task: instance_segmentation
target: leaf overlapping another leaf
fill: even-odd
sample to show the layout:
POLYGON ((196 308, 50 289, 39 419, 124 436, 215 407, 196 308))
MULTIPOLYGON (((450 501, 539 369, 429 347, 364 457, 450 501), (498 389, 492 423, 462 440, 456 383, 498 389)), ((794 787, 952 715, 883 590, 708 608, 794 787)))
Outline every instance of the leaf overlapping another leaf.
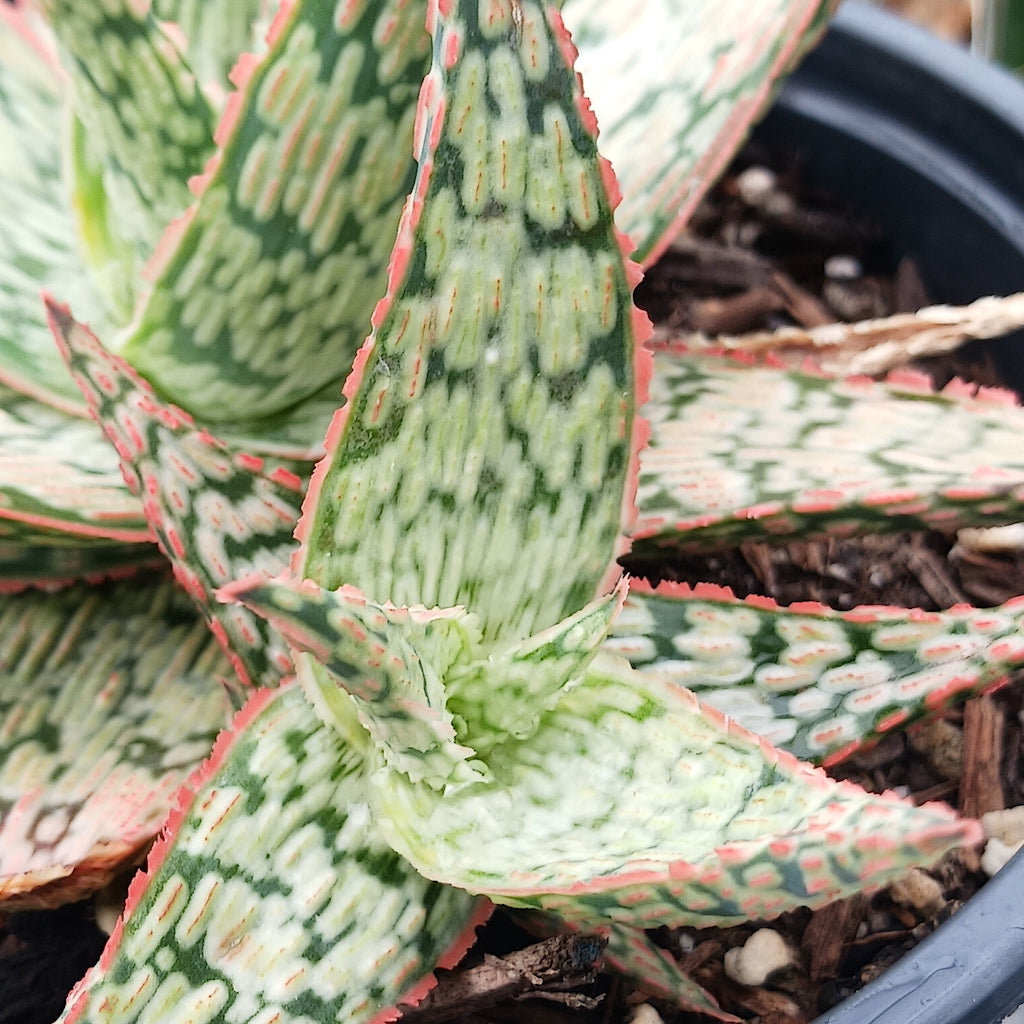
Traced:
POLYGON ((701 700, 799 758, 829 765, 883 735, 974 694, 999 687, 1024 663, 1024 643, 1021 639, 1022 599, 1015 599, 996 609, 976 609, 965 606, 939 612, 867 606, 842 612, 807 603, 783 608, 766 599, 740 601, 721 588, 663 584, 654 590, 635 583, 622 615, 615 622, 605 648, 625 657, 644 674, 656 675, 692 690, 701 700))
POLYGON ((80 235, 113 319, 120 324, 130 318, 142 269, 170 218, 180 215, 189 203, 188 179, 201 171, 213 148, 213 113, 190 70, 145 5, 123 0, 95 3, 66 0, 41 0, 41 6, 63 52, 73 115, 78 121, 72 163, 79 193, 75 211, 82 224, 80 235))
POLYGON ((141 498, 144 515, 181 584, 196 602, 228 654, 241 684, 275 686, 291 669, 291 659, 280 638, 261 621, 238 608, 226 608, 213 598, 215 590, 231 579, 256 572, 270 577, 283 569, 294 548, 293 534, 304 482, 292 465, 237 452, 195 425, 188 413, 157 400, 151 389, 125 361, 106 352, 92 333, 51 302, 47 305, 54 334, 89 407, 120 458, 122 470, 132 492, 141 498))
POLYGON ((0 902, 19 906, 54 905, 78 898, 105 884, 128 858, 144 848, 164 819, 173 792, 206 754, 228 715, 228 702, 214 680, 229 668, 208 630, 165 574, 92 588, 79 586, 54 595, 39 593, 0 598, 0 897, 0 902))
POLYGON ((649 401, 644 411, 651 424, 651 442, 641 455, 637 522, 632 534, 638 548, 682 546, 704 550, 749 540, 830 534, 845 536, 860 530, 940 529, 950 532, 962 525, 1011 523, 1024 515, 1024 464, 1019 443, 1024 414, 1007 392, 975 389, 957 382, 938 394, 920 373, 894 373, 884 384, 860 377, 839 380, 728 358, 659 351, 649 401))
POLYGON ((487 905, 464 892, 424 880, 382 841, 365 801, 364 767, 359 756, 322 722, 296 687, 257 692, 219 743, 212 759, 181 794, 181 806, 172 819, 173 840, 164 838, 152 852, 146 872, 133 883, 125 921, 118 926, 102 959, 71 997, 63 1022, 242 1020, 266 1024, 310 1024, 325 1021, 369 1022, 395 1019, 394 1002, 421 997, 437 966, 451 965, 465 950, 488 911, 487 905))
MULTIPOLYGON (((976 837, 978 826, 935 804, 924 809, 831 780, 720 718, 701 711, 693 694, 652 673, 638 674, 619 658, 594 654, 594 638, 578 619, 561 630, 564 647, 577 655, 563 660, 563 683, 526 735, 491 743, 476 774, 451 775, 444 786, 395 757, 392 745, 409 737, 409 715, 428 727, 445 708, 446 689, 457 692, 467 645, 461 636, 454 649, 438 648, 428 626, 447 622, 449 612, 418 619, 370 607, 356 595, 278 584, 239 591, 239 598, 274 616, 290 639, 318 656, 359 700, 377 750, 368 780, 372 812, 388 841, 428 876, 516 906, 554 911, 574 926, 599 926, 603 918, 638 927, 679 924, 724 923, 777 914, 793 905, 822 903, 905 871, 914 860, 976 837), (372 629, 375 617, 391 629, 372 633, 361 664, 343 663, 337 652, 352 649, 353 629, 372 629), (418 690, 421 677, 433 681, 429 703, 396 688, 404 682, 418 690), (384 671, 393 681, 376 686, 384 671)), ((471 744, 477 727, 487 720, 488 689, 480 686, 461 695, 458 737, 471 744)), ((506 666, 499 655, 471 659, 500 691, 506 666)), ((449 720, 447 736, 431 735, 419 758, 428 766, 455 731, 449 720)))
POLYGON ((436 20, 435 63, 423 87, 417 134, 420 170, 393 255, 388 294, 374 315, 374 329, 345 388, 349 400, 331 427, 328 457, 318 466, 302 523, 298 571, 329 589, 353 581, 374 598, 399 604, 466 605, 478 616, 485 637, 525 636, 581 608, 615 578, 623 518, 629 515, 630 464, 641 437, 634 413, 649 369, 635 342, 647 334, 647 319, 630 310, 635 273, 625 265, 606 187, 611 171, 597 158, 593 120, 556 44, 547 40, 539 5, 530 3, 455 10, 436 20), (551 562, 560 567, 553 575, 538 570, 551 562))
POLYGON ((256 421, 288 409, 346 374, 384 284, 386 261, 414 170, 409 157, 418 87, 427 66, 428 48, 421 7, 409 0, 333 5, 301 0, 280 10, 266 55, 242 60, 233 72, 237 90, 229 99, 216 134, 219 151, 200 181, 198 201, 163 240, 154 265, 158 277, 121 351, 160 391, 207 423, 246 417, 256 421))
POLYGON ((649 266, 685 225, 706 190, 719 176, 772 95, 774 85, 814 41, 837 6, 836 0, 721 0, 709 5, 687 0, 645 0, 640 4, 603 3, 592 0, 563 0, 562 13, 580 51, 579 68, 600 124, 602 153, 611 160, 624 195, 617 221, 636 246, 636 259, 649 266))

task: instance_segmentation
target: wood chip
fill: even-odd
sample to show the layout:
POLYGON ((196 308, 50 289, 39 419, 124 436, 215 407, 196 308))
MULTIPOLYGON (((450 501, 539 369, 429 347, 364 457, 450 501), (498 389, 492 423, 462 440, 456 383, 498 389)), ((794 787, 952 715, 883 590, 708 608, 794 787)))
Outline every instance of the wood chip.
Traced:
POLYGON ((695 284, 716 285, 723 288, 746 289, 770 283, 775 264, 751 250, 688 234, 678 237, 659 265, 659 273, 675 279, 684 279, 695 284))
POLYGON ((691 311, 694 325, 697 330, 709 334, 716 334, 746 330, 770 313, 779 312, 787 308, 787 301, 775 288, 759 286, 726 298, 712 298, 694 301, 691 311))
POLYGON ((819 328, 834 323, 835 317, 818 298, 788 275, 780 271, 775 271, 772 275, 772 283, 785 300, 787 312, 798 324, 809 329, 819 328))
POLYGON ((958 585, 949 567, 947 560, 939 557, 925 542, 921 535, 915 533, 904 550, 903 557, 907 570, 915 576, 923 588, 939 608, 946 608, 967 601, 966 597, 958 585))
POLYGON ((596 963, 606 943, 601 937, 574 935, 557 936, 501 957, 489 955, 477 966, 442 975, 437 986, 416 1007, 403 1011, 402 1021, 408 1024, 437 1024, 488 1008, 506 999, 547 994, 555 990, 589 984, 596 976, 596 963))
POLYGON ((981 696, 966 702, 964 713, 964 764, 960 787, 959 809, 965 817, 978 817, 985 812, 1005 809, 1005 799, 1001 782, 1001 767, 1003 760, 1003 741, 1004 727, 1002 711, 991 697, 981 696))
POLYGON ((870 899, 865 893, 856 893, 850 897, 828 904, 813 914, 801 941, 801 948, 812 981, 817 982, 835 977, 840 963, 848 947, 856 937, 857 930, 864 917, 870 899))

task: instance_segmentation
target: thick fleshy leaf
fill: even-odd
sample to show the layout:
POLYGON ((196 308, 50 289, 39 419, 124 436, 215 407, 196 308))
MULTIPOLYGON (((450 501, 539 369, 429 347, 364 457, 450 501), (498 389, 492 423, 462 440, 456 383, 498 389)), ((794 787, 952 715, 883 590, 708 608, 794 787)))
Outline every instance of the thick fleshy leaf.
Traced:
POLYGON ((232 579, 256 572, 272 577, 284 568, 295 545, 292 537, 304 485, 293 464, 280 464, 234 451, 198 426, 181 410, 158 401, 151 389, 125 361, 105 351, 92 332, 72 319, 66 308, 47 305, 54 334, 89 407, 119 455, 123 472, 132 492, 141 496, 144 514, 181 583, 199 605, 228 654, 242 684, 276 685, 292 667, 285 643, 262 620, 238 606, 225 606, 212 597, 215 590, 232 579))
POLYGON ((525 641, 482 643, 477 618, 461 609, 397 608, 375 604, 354 588, 325 591, 310 582, 245 580, 221 589, 220 598, 239 601, 263 615, 298 649, 313 655, 358 705, 363 723, 392 768, 436 787, 483 778, 487 772, 471 757, 511 738, 523 740, 535 732, 545 711, 554 706, 568 688, 578 684, 623 601, 625 588, 584 608, 581 612, 525 641))
POLYGON ((739 601, 722 588, 662 584, 656 591, 636 583, 604 647, 626 657, 643 674, 653 674, 691 689, 699 699, 801 759, 830 764, 886 733, 1005 682, 1010 673, 1024 665, 1024 598, 995 609, 979 609, 963 606, 942 613, 886 607, 864 607, 842 612, 807 603, 784 608, 763 597, 739 601))
POLYGON ((754 120, 764 111, 777 83, 823 29, 838 0, 647 0, 635 4, 588 0, 565 0, 561 9, 580 52, 579 67, 601 129, 601 150, 614 166, 625 196, 617 220, 637 247, 637 259, 650 265, 680 230, 706 190, 723 171, 754 120))
POLYGON ((258 52, 264 46, 268 15, 273 5, 272 0, 152 0, 152 14, 164 25, 168 36, 179 48, 187 64, 193 71, 211 103, 219 105, 229 87, 229 74, 241 53, 258 52))
POLYGON ((480 770, 470 762, 475 751, 458 743, 442 680, 453 664, 469 660, 467 653, 479 639, 479 629, 474 618, 461 609, 397 608, 375 604, 354 588, 326 592, 308 581, 298 584, 246 580, 220 590, 221 599, 237 600, 260 613, 298 649, 314 654, 358 706, 361 720, 391 766, 411 778, 439 787, 480 777, 480 770))
POLYGON ((635 672, 619 658, 599 654, 581 684, 565 694, 526 745, 511 743, 491 751, 487 763, 493 778, 442 794, 383 767, 371 775, 373 813, 392 845, 426 875, 515 906, 552 911, 574 925, 591 927, 606 919, 637 926, 724 924, 777 914, 792 906, 819 905, 848 893, 883 883, 959 844, 979 841, 980 827, 936 803, 918 807, 889 795, 875 796, 847 783, 840 783, 778 751, 715 712, 701 709, 690 691, 635 672))
POLYGON ((10 521, 4 525, 7 532, 0 534, 0 594, 16 593, 29 588, 44 588, 51 592, 77 581, 98 581, 129 576, 140 569, 165 565, 164 559, 154 545, 108 543, 99 541, 83 545, 77 537, 66 540, 40 537, 32 526, 22 530, 21 523, 10 521))
POLYGON ((1007 393, 973 389, 956 382, 936 395, 923 375, 901 372, 878 384, 866 378, 835 380, 731 359, 658 352, 650 402, 643 409, 651 424, 651 444, 642 454, 634 539, 648 545, 709 549, 755 539, 832 534, 844 536, 859 530, 954 529, 962 525, 993 525, 1024 519, 1024 449, 1020 444, 1024 413, 1007 393))
POLYGON ((59 68, 35 33, 36 27, 24 5, 14 8, 0 3, 0 222, 3 226, 4 257, 0 262, 0 382, 58 408, 85 416, 85 408, 52 343, 39 293, 42 289, 59 288, 81 313, 97 323, 99 310, 76 243, 74 216, 61 168, 62 103, 59 68))
POLYGON ((466 666, 453 666, 446 679, 452 710, 466 722, 469 743, 484 756, 494 746, 510 740, 526 740, 539 728, 543 715, 556 705, 566 691, 581 682, 587 667, 606 637, 622 605, 626 588, 624 580, 613 594, 598 599, 566 619, 525 640, 491 645, 466 666))
POLYGON ((21 543, 53 543, 60 537, 67 543, 87 544, 91 541, 149 545, 153 538, 143 514, 141 502, 127 490, 115 452, 93 421, 70 416, 0 385, 0 504, 0 537, 17 537, 21 543))
POLYGON ((252 421, 285 410, 334 381, 341 383, 368 328, 374 302, 384 290, 387 257, 414 171, 410 155, 417 92, 426 68, 429 46, 421 3, 408 0, 327 4, 314 0, 298 0, 281 8, 265 58, 241 60, 234 75, 238 91, 230 97, 217 132, 218 155, 202 178, 199 200, 163 240, 152 270, 158 275, 122 352, 165 395, 207 423, 237 419, 243 411, 252 421))
POLYGON ((149 859, 148 873, 133 882, 126 920, 117 927, 99 963, 72 996, 62 1021, 120 1024, 130 1021, 250 1021, 256 1024, 308 1024, 312 1021, 383 1022, 399 1016, 393 1006, 423 997, 436 966, 450 966, 462 955, 489 908, 465 893, 424 880, 381 841, 365 799, 365 776, 359 757, 325 726, 295 688, 256 693, 183 797, 183 807, 149 859))
POLYGON ((606 964, 617 973, 632 978, 644 993, 666 1000, 671 1004, 718 1020, 734 1022, 741 1019, 722 1010, 715 999, 698 984, 683 973, 675 959, 667 951, 656 946, 641 928, 612 924, 609 930, 604 956, 606 964))
POLYGON ((479 617, 485 637, 523 637, 577 611, 614 578, 633 454, 639 440, 633 396, 644 389, 644 365, 634 366, 634 335, 646 329, 646 319, 630 311, 635 272, 624 264, 608 193, 612 172, 597 156, 591 115, 566 60, 572 48, 552 11, 552 28, 536 2, 481 5, 467 0, 436 15, 435 64, 424 85, 418 123, 419 175, 394 251, 388 295, 374 315, 374 333, 361 351, 328 441, 331 452, 317 469, 299 532, 304 542, 299 572, 330 589, 353 581, 376 598, 401 604, 466 605, 479 617))
POLYGON ((188 179, 202 170, 213 149, 213 114, 191 72, 149 12, 148 5, 129 0, 39 0, 55 34, 70 81, 69 96, 77 123, 71 161, 76 177, 76 211, 82 222, 80 236, 113 316, 121 323, 127 320, 133 308, 135 280, 170 220, 182 214, 189 204, 188 179))
POLYGON ((177 787, 206 755, 228 716, 228 701, 215 680, 230 669, 196 612, 165 574, 94 588, 76 587, 52 596, 35 593, 0 598, 0 859, 0 901, 9 906, 55 905, 73 900, 103 885, 158 832, 177 787))

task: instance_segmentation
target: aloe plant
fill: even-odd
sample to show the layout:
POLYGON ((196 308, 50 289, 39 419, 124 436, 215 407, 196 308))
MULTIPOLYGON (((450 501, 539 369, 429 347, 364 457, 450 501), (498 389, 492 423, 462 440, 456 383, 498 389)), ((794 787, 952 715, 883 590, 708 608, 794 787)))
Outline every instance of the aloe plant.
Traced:
POLYGON ((0 9, 0 128, 12 141, 0 171, 0 211, 9 241, 0 284, 4 315, 3 572, 0 891, 14 905, 49 905, 96 887, 169 816, 102 959, 70 998, 66 1020, 385 1020, 424 994, 437 966, 456 962, 494 902, 607 936, 606 961, 680 1003, 729 1019, 643 932, 649 926, 738 922, 879 884, 980 834, 942 805, 919 807, 831 781, 785 749, 822 761, 1002 677, 1023 659, 1013 606, 983 614, 785 610, 621 582, 616 560, 634 539, 734 538, 736 523, 765 520, 767 530, 840 528, 865 507, 952 523, 1014 519, 1021 470, 1000 418, 969 400, 887 394, 803 374, 779 378, 792 398, 779 420, 781 461, 795 467, 813 414, 835 426, 862 400, 901 410, 942 402, 941 421, 986 449, 985 473, 912 475, 881 433, 861 441, 871 480, 775 486, 798 500, 760 496, 764 461, 741 445, 764 421, 747 393, 716 408, 717 432, 686 450, 703 394, 720 395, 740 364, 652 360, 646 319, 631 303, 639 265, 661 251, 796 56, 826 21, 828 2, 767 0, 753 11, 665 0, 632 11, 600 0, 565 0, 561 12, 527 0, 341 0, 336 4, 47 2, 0 9), (728 508, 679 461, 696 456, 740 495, 728 508), (771 732, 779 748, 726 718, 715 705, 771 732), (686 686, 714 681, 703 705, 686 686), (673 51, 650 60, 656 39, 673 51))

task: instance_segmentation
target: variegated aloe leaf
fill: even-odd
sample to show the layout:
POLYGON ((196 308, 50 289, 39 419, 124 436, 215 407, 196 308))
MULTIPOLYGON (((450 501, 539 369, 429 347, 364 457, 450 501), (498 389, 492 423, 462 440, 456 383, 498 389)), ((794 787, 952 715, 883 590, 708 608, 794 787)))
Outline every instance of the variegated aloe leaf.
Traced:
POLYGON ((634 337, 648 326, 630 302, 636 272, 624 263, 607 190, 612 172, 597 156, 591 116, 564 56, 572 45, 534 2, 481 5, 467 2, 443 6, 435 21, 435 63, 423 87, 417 138, 420 169, 392 259, 388 296, 374 315, 374 332, 361 351, 346 390, 349 401, 330 428, 328 457, 318 466, 299 531, 304 543, 298 571, 329 589, 354 581, 374 599, 448 607, 465 603, 479 618, 484 636, 521 638, 578 610, 618 573, 609 569, 619 545, 631 460, 638 442, 633 396, 644 391, 644 368, 635 364, 634 337))
MULTIPOLYGON (((394 608, 373 603, 352 587, 327 592, 308 581, 274 581, 242 580, 219 591, 222 599, 239 601, 269 619, 295 648, 314 655, 338 685, 352 696, 364 725, 392 768, 436 788, 479 780, 488 775, 476 756, 510 740, 523 741, 538 730, 542 716, 573 686, 578 685, 623 602, 625 587, 526 641, 484 643, 476 617, 460 609, 394 608)), ((346 710, 339 725, 343 728, 351 713, 346 710)))
POLYGON ((0 382, 67 412, 85 416, 84 406, 50 341, 39 296, 42 289, 59 287, 80 313, 102 327, 98 305, 76 243, 73 212, 61 168, 62 102, 59 71, 54 58, 46 49, 28 9, 0 3, 0 222, 3 226, 4 258, 0 262, 0 382))
POLYGON ((245 414, 252 421, 286 410, 332 381, 341 382, 367 330, 374 301, 383 291, 388 254, 414 171, 410 155, 417 92, 426 68, 429 45, 420 4, 405 0, 327 4, 313 0, 283 6, 266 56, 242 61, 234 73, 238 90, 229 100, 217 132, 218 154, 202 180, 198 201, 163 240, 153 268, 157 278, 124 345, 123 354, 166 396, 206 422, 232 421, 245 414))
POLYGON ((396 1004, 421 999, 436 966, 451 966, 466 949, 490 908, 467 894, 423 879, 381 841, 366 801, 365 769, 358 754, 323 724, 297 689, 257 692, 182 798, 182 806, 151 856, 146 875, 137 878, 130 893, 126 919, 116 929, 100 961, 72 996, 62 1021, 88 1022, 193 1020, 301 1024, 313 1021, 384 1022, 397 1016, 396 1004))
POLYGON ((648 0, 634 4, 589 0, 563 0, 562 13, 580 51, 579 67, 600 126, 602 152, 614 165, 624 196, 617 220, 636 245, 636 258, 649 266, 688 220, 703 194, 725 168, 754 120, 765 110, 777 83, 822 31, 838 0, 648 0))
POLYGON ((721 1009, 715 999, 697 983, 684 974, 678 963, 670 953, 654 944, 642 928, 613 924, 608 928, 608 941, 604 953, 604 960, 607 966, 618 973, 635 978, 646 994, 665 1000, 670 1003, 721 1021, 737 1022, 741 1019, 721 1009))
MULTIPOLYGON (((100 544, 115 542, 148 546, 153 541, 139 501, 127 491, 115 453, 92 421, 72 417, 0 385, 0 436, 4 437, 0 454, 0 537, 17 537, 21 543, 53 544, 60 538, 87 546, 91 539, 100 544)), ((139 558, 147 557, 144 549, 139 558)))
POLYGON ((124 475, 132 492, 140 496, 146 519, 181 583, 201 608, 229 656, 242 684, 276 685, 292 666, 285 644, 261 620, 237 606, 224 606, 211 597, 216 589, 234 578, 256 572, 270 576, 283 570, 294 547, 293 535, 304 485, 293 464, 281 464, 233 450, 194 423, 186 412, 158 401, 148 384, 123 360, 107 352, 87 328, 75 322, 66 309, 49 302, 50 324, 71 372, 93 414, 117 452, 124 475))
POLYGON ((0 598, 0 854, 0 901, 7 906, 57 905, 99 888, 154 836, 166 815, 171 796, 206 753, 228 718, 228 701, 213 681, 229 667, 201 620, 165 574, 91 588, 78 586, 54 595, 34 593, 0 598))
POLYGON ((152 13, 181 52, 212 105, 219 107, 229 86, 229 75, 240 54, 259 52, 265 44, 265 36, 274 4, 271 0, 152 0, 152 13))
POLYGON ((1019 442, 1024 415, 1007 392, 976 391, 958 382, 935 394, 924 376, 906 372, 892 374, 884 384, 861 378, 837 380, 724 358, 658 352, 650 400, 644 410, 651 423, 651 444, 642 454, 634 539, 648 545, 709 549, 750 540, 832 533, 842 536, 861 530, 939 529, 951 531, 962 525, 994 525, 1024 518, 1024 451, 1019 442))
POLYGON ((891 796, 876 796, 830 779, 699 706, 690 692, 635 673, 622 660, 599 654, 581 684, 567 692, 526 745, 510 744, 492 751, 487 762, 493 779, 440 794, 390 770, 372 774, 372 808, 390 842, 425 874, 513 906, 550 910, 576 926, 592 926, 604 919, 637 926, 723 924, 777 914, 792 906, 821 904, 855 890, 884 883, 916 863, 939 857, 948 848, 979 839, 978 823, 960 821, 943 805, 914 806, 891 796))
POLYGON ((479 629, 473 616, 460 609, 397 608, 375 604, 352 587, 329 593, 306 581, 297 592, 287 585, 247 580, 220 590, 219 597, 239 601, 266 617, 299 650, 314 652, 333 678, 351 695, 368 732, 393 768, 438 788, 480 778, 480 767, 472 762, 475 751, 457 741, 453 715, 448 708, 442 678, 452 665, 469 660, 466 653, 479 643, 479 629))
POLYGON ((135 298, 134 283, 171 218, 181 215, 189 204, 188 178, 201 172, 213 149, 214 116, 186 63, 143 4, 127 0, 39 0, 57 39, 69 77, 69 100, 78 123, 72 152, 80 233, 113 317, 123 323, 130 316, 135 298))
POLYGON ((18 523, 7 523, 9 532, 0 535, 0 594, 18 593, 26 589, 40 587, 53 591, 77 581, 93 581, 129 576, 142 568, 165 565, 164 560, 154 545, 127 544, 96 542, 83 546, 78 538, 40 543, 43 539, 31 528, 23 534, 18 523))
POLYGON ((942 613, 887 607, 860 607, 844 613, 809 603, 783 608, 763 597, 739 601, 723 588, 662 584, 656 591, 636 582, 604 648, 627 657, 639 671, 691 689, 699 699, 799 758, 830 765, 890 731, 977 693, 997 687, 1024 664, 1024 599, 1018 598, 996 609, 977 609, 962 605, 942 613))
POLYGON ((556 705, 566 690, 580 684, 590 662, 607 636, 625 596, 627 583, 623 580, 614 593, 593 602, 566 619, 525 640, 490 645, 465 665, 453 665, 446 677, 452 709, 467 726, 467 739, 484 757, 495 746, 511 741, 525 741, 536 732, 545 713, 556 705))
MULTIPOLYGON (((820 904, 867 885, 880 884, 920 861, 977 838, 977 823, 958 821, 951 810, 936 804, 925 808, 838 782, 778 751, 716 713, 702 711, 692 693, 655 675, 636 673, 623 659, 599 653, 576 680, 573 659, 562 660, 570 676, 524 741, 513 738, 489 748, 479 777, 443 789, 419 780, 395 762, 385 744, 376 741, 376 770, 369 774, 372 814, 393 846, 427 876, 515 906, 556 912, 574 926, 592 926, 604 919, 635 926, 724 923, 777 914, 792 906, 820 904)), ((282 595, 280 585, 255 591, 254 608, 269 602, 291 636, 328 660, 348 687, 365 691, 365 665, 339 666, 325 633, 349 634, 339 619, 353 614, 352 603, 344 593, 325 595, 299 583, 282 595)), ((482 687, 462 696, 459 733, 470 742, 479 724, 493 715, 487 690, 482 687)), ((385 666, 413 663, 408 647, 377 631, 364 657, 385 666)), ((404 725, 392 687, 380 687, 375 717, 378 730, 401 737, 404 725)), ((578 622, 565 635, 565 646, 587 659, 592 640, 578 622)), ((444 699, 445 667, 436 664, 435 701, 444 699)), ((406 630, 399 636, 427 663, 433 651, 415 649, 415 638, 406 630)), ((494 685, 502 687, 502 658, 492 664, 494 685)), ((435 734, 432 747, 439 752, 443 741, 435 734)))

